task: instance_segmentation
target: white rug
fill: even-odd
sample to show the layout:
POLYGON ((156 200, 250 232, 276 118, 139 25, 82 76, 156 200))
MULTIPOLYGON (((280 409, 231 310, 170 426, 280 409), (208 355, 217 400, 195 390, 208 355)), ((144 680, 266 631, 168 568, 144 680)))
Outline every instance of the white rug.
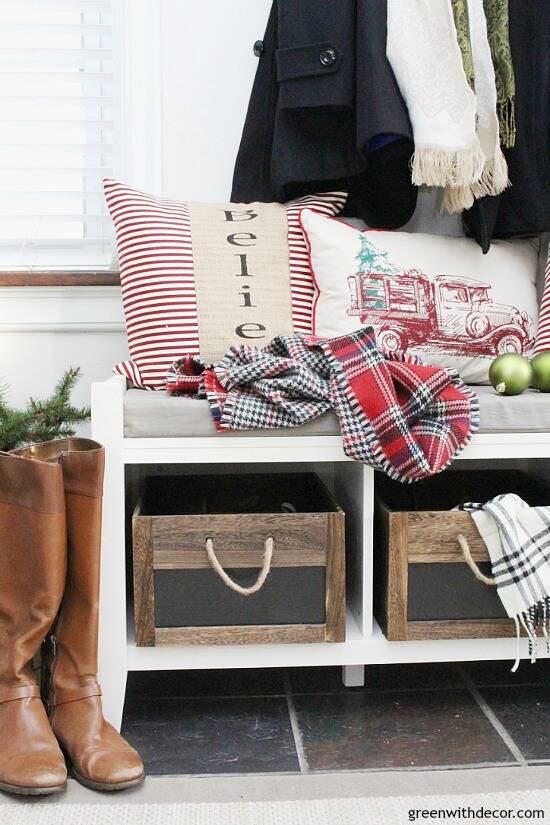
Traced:
POLYGON ((518 809, 528 813, 521 818, 541 822, 550 817, 550 790, 498 792, 493 794, 354 798, 257 802, 141 804, 122 802, 115 804, 56 804, 51 801, 46 804, 40 801, 13 803, 1 807, 2 821, 10 825, 106 825, 401 825, 401 823, 430 821, 421 811, 456 812, 450 815, 441 814, 438 821, 494 821, 500 819, 511 821, 518 809), (481 813, 484 809, 497 813, 496 817, 481 813), (531 811, 542 811, 538 816, 531 811))

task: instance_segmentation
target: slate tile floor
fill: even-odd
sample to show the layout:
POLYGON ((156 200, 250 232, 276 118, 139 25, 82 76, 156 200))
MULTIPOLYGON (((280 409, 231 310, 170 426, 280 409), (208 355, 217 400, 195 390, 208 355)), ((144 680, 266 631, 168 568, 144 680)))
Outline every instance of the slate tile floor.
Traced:
POLYGON ((517 674, 510 674, 510 663, 494 662, 465 664, 373 666, 367 668, 365 688, 344 688, 340 668, 310 668, 285 670, 215 671, 134 673, 129 676, 123 733, 142 754, 150 775, 203 774, 285 773, 361 770, 442 768, 550 763, 550 660, 532 665, 523 662, 517 674))

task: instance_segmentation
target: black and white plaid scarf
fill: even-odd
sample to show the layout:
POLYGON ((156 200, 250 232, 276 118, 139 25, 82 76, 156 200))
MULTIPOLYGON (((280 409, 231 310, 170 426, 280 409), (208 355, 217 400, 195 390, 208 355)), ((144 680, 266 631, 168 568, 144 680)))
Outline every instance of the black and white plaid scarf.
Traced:
MULTIPOLYGON (((492 572, 500 599, 508 615, 515 620, 518 639, 522 625, 529 639, 531 660, 536 661, 540 635, 544 638, 547 652, 550 652, 550 506, 531 507, 516 494, 502 494, 483 504, 468 503, 459 507, 470 513, 488 550, 492 565, 492 572)), ((519 653, 513 669, 517 669, 519 662, 519 653)))

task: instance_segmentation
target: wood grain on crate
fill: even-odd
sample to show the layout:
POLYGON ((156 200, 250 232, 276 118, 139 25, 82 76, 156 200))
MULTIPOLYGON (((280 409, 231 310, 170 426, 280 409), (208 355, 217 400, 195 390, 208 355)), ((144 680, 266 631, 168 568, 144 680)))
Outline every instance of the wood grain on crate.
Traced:
POLYGON ((336 643, 345 641, 346 629, 346 588, 345 565, 345 517, 342 511, 334 513, 327 514, 327 556, 325 618, 326 624, 325 641, 336 643))
POLYGON ((407 628, 408 577, 407 529, 408 523, 407 513, 388 514, 389 520, 389 527, 388 574, 386 600, 387 622, 387 636, 389 640, 404 640, 408 639, 407 628))
POLYGON ((134 616, 136 643, 140 646, 155 646, 154 587, 153 559, 151 534, 152 516, 142 516, 133 520, 133 557, 134 579, 134 616))
MULTIPOLYGON (((155 570, 166 569, 205 569, 211 566, 205 548, 196 550, 187 550, 183 547, 177 550, 153 549, 153 566, 155 570)), ((305 550, 298 554, 295 549, 280 548, 275 540, 271 567, 289 567, 316 566, 325 567, 327 563, 327 553, 325 549, 315 550, 305 550)), ((221 565, 225 568, 262 568, 265 549, 252 547, 252 540, 250 550, 221 549, 214 544, 214 549, 221 565)))
MULTIPOLYGON (((470 550, 475 561, 485 562, 489 560, 488 551, 469 513, 463 512, 420 511, 406 513, 408 522, 407 539, 409 563, 427 563, 446 562, 451 563, 462 562, 464 558, 456 537, 461 533, 466 537, 470 550)), ((392 521, 400 514, 394 513, 391 516, 392 521)))
POLYGON ((225 514, 158 516, 153 516, 153 543, 155 550, 192 551, 203 548, 208 537, 213 538, 215 551, 229 550, 242 552, 256 550, 263 551, 266 538, 272 535, 276 548, 299 554, 326 551, 327 533, 327 513, 257 513, 259 514, 225 514))
POLYGON ((476 619, 474 620, 448 620, 426 621, 414 621, 408 623, 408 640, 426 640, 504 638, 516 636, 515 623, 510 619, 476 619))
POLYGON ((213 645, 226 645, 284 643, 308 643, 325 641, 325 624, 301 625, 262 625, 240 626, 191 627, 179 628, 155 628, 155 642, 157 646, 206 644, 213 645))

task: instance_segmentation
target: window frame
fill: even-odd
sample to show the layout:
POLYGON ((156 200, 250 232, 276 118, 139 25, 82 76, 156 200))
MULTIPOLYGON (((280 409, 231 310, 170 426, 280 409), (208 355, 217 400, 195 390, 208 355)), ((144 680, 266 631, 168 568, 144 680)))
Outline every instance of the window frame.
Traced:
MULTIPOLYGON (((162 184, 161 81, 161 4, 156 0, 118 0, 114 9, 113 32, 118 41, 120 75, 116 87, 116 98, 120 128, 116 136, 116 160, 115 175, 133 185, 146 191, 160 192, 162 184)), ((28 270, 0 270, 0 287, 60 287, 121 286, 118 270, 28 270)))
POLYGON ((80 271, 73 272, 69 270, 36 270, 30 271, 18 271, 0 270, 0 287, 28 287, 61 286, 65 287, 114 286, 120 286, 120 279, 119 272, 114 270, 80 271))

